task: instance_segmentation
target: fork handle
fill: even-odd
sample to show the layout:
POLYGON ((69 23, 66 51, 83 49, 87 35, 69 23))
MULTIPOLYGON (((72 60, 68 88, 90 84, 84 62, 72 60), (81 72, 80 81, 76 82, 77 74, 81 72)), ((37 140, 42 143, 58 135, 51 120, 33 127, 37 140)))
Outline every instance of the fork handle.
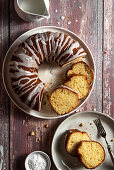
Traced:
POLYGON ((114 155, 111 149, 110 145, 107 146, 108 150, 108 151, 110 155, 111 159, 113 163, 114 166, 114 155))
POLYGON ((111 158, 111 159, 113 163, 113 167, 114 165, 114 155, 111 149, 111 147, 108 143, 105 137, 105 140, 107 144, 107 148, 111 158))

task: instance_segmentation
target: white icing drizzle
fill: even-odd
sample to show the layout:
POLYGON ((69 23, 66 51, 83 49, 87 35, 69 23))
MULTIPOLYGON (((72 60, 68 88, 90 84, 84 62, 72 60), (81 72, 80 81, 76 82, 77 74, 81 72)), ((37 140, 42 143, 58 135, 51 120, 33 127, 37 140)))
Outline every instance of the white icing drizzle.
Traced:
POLYGON ((41 40, 41 38, 38 38, 38 35, 35 36, 35 41, 37 46, 37 50, 38 50, 41 57, 42 63, 44 61, 44 57, 41 49, 39 43, 41 40))
POLYGON ((33 108, 35 106, 37 98, 39 99, 40 102, 38 103, 39 104, 39 111, 41 109, 41 101, 42 101, 42 91, 44 87, 43 82, 39 83, 38 86, 36 88, 34 88, 34 90, 32 91, 32 93, 30 93, 25 103, 27 104, 29 101, 31 101, 31 99, 32 97, 35 96, 34 99, 32 100, 32 103, 31 103, 31 108, 33 108), (37 95, 36 95, 36 91, 37 91, 37 95), (36 96, 35 95, 36 95, 36 96))
POLYGON ((65 56, 67 54, 72 54, 73 53, 72 49, 73 50, 72 46, 73 40, 71 39, 66 46, 63 53, 62 52, 61 56, 59 56, 59 58, 57 60, 58 64, 64 55, 65 56), (69 48, 69 46, 70 46, 70 47, 69 48), (67 50, 66 51, 66 49, 67 49, 67 50))
POLYGON ((32 73, 29 71, 24 70, 22 68, 18 69, 19 71, 20 72, 10 73, 12 72, 9 73, 11 78, 20 78, 22 76, 32 76, 37 75, 38 77, 38 73, 32 73))
POLYGON ((67 58, 66 58, 62 61, 60 63, 61 65, 65 65, 63 64, 71 61, 79 57, 85 57, 86 55, 86 54, 83 49, 84 48, 82 48, 78 50, 78 52, 67 60, 67 58), (79 52, 79 50, 80 50, 80 51, 79 52), (80 53, 81 53, 81 54, 80 55, 80 53))
POLYGON ((59 55, 63 47, 62 43, 65 43, 63 42, 64 38, 64 34, 62 33, 55 33, 54 37, 53 35, 52 38, 52 43, 50 45, 52 46, 51 53, 49 60, 51 61, 55 61, 56 59, 59 55), (55 40, 56 38, 56 42, 55 40))
MULTIPOLYGON (((17 54, 16 56, 22 60, 22 62, 10 61, 10 69, 12 65, 12 69, 14 65, 15 66, 16 66, 16 70, 18 67, 19 66, 23 66, 29 68, 36 68, 37 70, 38 66, 34 58, 31 57, 26 55, 26 53, 23 57, 23 54, 17 54)), ((15 67, 14 67, 14 68, 15 68, 15 67)))
POLYGON ((34 35, 33 34, 34 44, 31 37, 26 40, 22 45, 22 46, 17 48, 13 55, 12 59, 9 63, 9 74, 10 76, 13 89, 15 90, 19 97, 26 95, 25 103, 28 104, 26 105, 31 104, 30 108, 34 108, 37 104, 38 105, 38 109, 40 112, 41 106, 42 95, 44 87, 44 83, 39 80, 38 73, 37 71, 39 66, 41 62, 48 61, 55 61, 61 66, 73 60, 78 57, 84 57, 86 54, 84 50, 80 45, 79 42, 75 41, 69 36, 68 36, 63 33, 55 32, 44 32, 46 33, 41 33, 34 35), (73 54, 73 49, 77 47, 77 52, 74 56, 73 54), (29 53, 33 55, 31 57, 28 52, 31 52, 29 53), (25 45, 26 49, 25 51, 24 47, 25 45), (35 47, 34 45, 35 42, 35 47), (46 48, 48 47, 49 49, 46 48), (38 54, 39 56, 36 55, 38 54))
MULTIPOLYGON (((73 50, 76 46, 77 44, 77 42, 73 43, 72 44, 72 40, 71 42, 70 40, 68 45, 72 45, 68 48, 70 49, 65 50, 65 52, 61 55, 60 59, 61 58, 67 54, 71 54, 69 55, 73 54, 73 50)), ((73 56, 74 56, 75 55, 73 55, 73 56)), ((72 60, 72 59, 71 58, 71 60, 72 60)))
POLYGON ((43 85, 44 87, 43 82, 39 83, 31 92, 31 94, 30 92, 25 103, 28 104, 31 100, 31 99, 35 94, 36 96, 36 92, 39 94, 41 94, 42 89, 43 85))
POLYGON ((76 55, 78 55, 83 52, 85 51, 83 50, 85 49, 81 48, 77 51, 76 55))
MULTIPOLYGON (((35 48, 31 39, 28 39, 27 41, 28 45, 29 45, 33 48, 35 52, 39 53, 39 51, 35 48)), ((38 63, 39 64, 40 64, 40 60, 37 56, 38 60, 37 59, 38 63)))
MULTIPOLYGON (((46 56, 48 56, 47 47, 46 45, 48 44, 46 42, 48 41, 48 37, 46 33, 42 33, 44 34, 39 34, 37 35, 41 38, 38 39, 42 40, 40 41, 42 45, 44 54, 44 56, 48 57, 46 56)), ((45 59, 43 56, 43 55, 42 53, 42 57, 45 59)), ((40 48, 39 46, 38 49, 40 48)), ((39 37, 35 37, 37 38, 39 37)))
MULTIPOLYGON (((39 98, 39 102, 40 101, 43 101, 41 100, 40 99, 40 97, 41 93, 38 93, 34 98, 31 104, 31 108, 33 108, 35 106, 37 98, 39 98)), ((37 103, 39 104, 39 111, 41 108, 41 102, 37 103)), ((42 92, 42 89, 41 90, 42 92)))
POLYGON ((12 83, 12 85, 18 85, 17 87, 15 87, 15 89, 18 87, 19 88, 17 92, 17 94, 21 89, 25 90, 26 89, 33 85, 33 84, 37 82, 37 79, 36 78, 30 78, 28 80, 26 83, 24 83, 24 87, 22 83, 20 83, 22 80, 27 80, 27 78, 22 78, 19 80, 18 81, 14 82, 15 84, 12 83), (32 81, 34 81, 32 82, 32 81), (16 84, 16 83, 18 83, 16 84), (31 82, 31 83, 30 83, 31 82), (30 84, 30 85, 29 85, 30 84), (19 86, 19 87, 18 86, 19 86))
POLYGON ((29 48, 31 47, 25 42, 24 41, 25 46, 28 50, 29 51, 33 54, 33 56, 37 61, 40 65, 39 59, 36 55, 32 49, 33 48, 29 48))
MULTIPOLYGON (((45 43, 42 39, 41 41, 42 45, 44 54, 46 56, 48 56, 47 48, 46 45, 46 41, 45 43)), ((47 57, 46 59, 48 59, 47 57)))
POLYGON ((84 53, 79 54, 78 57, 85 57, 87 54, 83 52, 84 53))
POLYGON ((64 39, 64 34, 61 34, 59 38, 59 41, 57 53, 56 55, 59 55, 61 51, 61 50, 63 47, 62 43, 64 39))
POLYGON ((22 92, 19 94, 19 97, 23 96, 25 94, 29 91, 34 87, 37 85, 34 85, 28 88, 24 91, 20 91, 22 92))

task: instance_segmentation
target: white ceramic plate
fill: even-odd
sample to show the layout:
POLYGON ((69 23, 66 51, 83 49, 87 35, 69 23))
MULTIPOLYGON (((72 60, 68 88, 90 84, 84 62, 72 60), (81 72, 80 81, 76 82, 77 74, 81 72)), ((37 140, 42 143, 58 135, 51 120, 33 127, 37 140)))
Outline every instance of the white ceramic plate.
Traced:
MULTIPOLYGON (((73 38, 73 39, 78 41, 85 50, 87 54, 87 56, 85 59, 85 60, 93 70, 94 72, 94 80, 89 94, 84 100, 80 101, 79 105, 75 110, 70 113, 69 114, 70 114, 75 111, 81 106, 82 106, 90 95, 94 85, 95 79, 95 66, 93 57, 89 49, 85 43, 75 34, 65 29, 57 27, 49 26, 45 27, 39 27, 31 30, 27 32, 22 35, 17 39, 14 42, 9 49, 5 57, 5 58, 3 66, 3 81, 7 92, 12 101, 22 110, 27 113, 31 115, 39 118, 50 119, 58 118, 63 117, 68 115, 68 114, 62 115, 57 115, 57 113, 52 110, 50 105, 46 98, 47 98, 45 94, 44 93, 42 108, 40 112, 34 110, 30 108, 22 102, 21 102, 19 98, 15 93, 12 88, 11 85, 9 78, 8 69, 8 64, 15 49, 20 43, 24 41, 33 34, 40 33, 48 31, 55 32, 61 32, 65 33, 73 38), (46 103, 45 101, 46 99, 46 103)), ((69 66, 62 68, 56 65, 49 65, 45 64, 40 67, 40 75, 41 80, 49 84, 46 90, 48 91, 49 95, 53 89, 57 87, 58 85, 62 84, 62 82, 65 77, 66 70, 70 67, 71 66, 69 66)))
POLYGON ((100 170, 111 170, 113 169, 113 165, 110 158, 104 138, 98 136, 98 133, 97 128, 93 121, 94 120, 97 118, 100 118, 105 129, 107 133, 107 139, 113 150, 114 153, 114 142, 111 142, 112 139, 114 139, 114 120, 108 116, 99 112, 87 111, 88 112, 82 112, 76 113, 76 114, 71 116, 62 122, 57 129, 53 138, 52 145, 52 157, 56 167, 57 167, 58 170, 85 170, 84 166, 82 166, 79 162, 76 157, 71 156, 66 152, 65 147, 65 134, 66 130, 73 129, 80 129, 78 130, 87 132, 91 139, 97 141, 101 143, 105 149, 106 157, 104 163, 100 166, 95 169, 100 170), (80 123, 84 123, 84 126, 82 127, 79 126, 80 123), (92 125, 89 124, 92 123, 92 125))

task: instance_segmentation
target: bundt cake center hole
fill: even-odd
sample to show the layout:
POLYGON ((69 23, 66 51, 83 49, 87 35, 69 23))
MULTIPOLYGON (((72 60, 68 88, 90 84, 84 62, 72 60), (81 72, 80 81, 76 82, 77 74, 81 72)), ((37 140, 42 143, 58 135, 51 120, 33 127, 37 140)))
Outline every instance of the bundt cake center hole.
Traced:
POLYGON ((63 70, 58 64, 53 62, 54 63, 50 62, 52 63, 46 62, 44 63, 42 63, 39 67, 39 71, 38 72, 40 80, 45 83, 55 83, 53 82, 59 78, 60 79, 62 79, 62 76, 63 70))

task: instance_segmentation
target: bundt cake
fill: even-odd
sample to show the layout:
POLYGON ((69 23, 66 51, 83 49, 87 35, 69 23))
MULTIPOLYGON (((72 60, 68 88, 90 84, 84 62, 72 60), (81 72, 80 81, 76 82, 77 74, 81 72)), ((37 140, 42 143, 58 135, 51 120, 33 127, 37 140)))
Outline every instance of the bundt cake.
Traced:
POLYGON ((68 78, 72 76, 74 74, 82 74, 87 76, 87 80, 88 80, 90 86, 92 83, 94 78, 94 74, 92 70, 89 66, 88 64, 83 61, 80 61, 76 63, 72 66, 72 68, 67 71, 67 76, 68 78))
POLYGON ((95 141, 82 141, 77 148, 76 151, 78 155, 79 159, 84 166, 89 169, 94 169, 103 163, 105 158, 105 151, 102 145, 99 143, 95 141))
POLYGON ((62 115, 66 113, 68 113, 75 109, 79 103, 79 95, 71 89, 70 89, 67 87, 62 86, 58 88, 53 91, 50 97, 50 103, 53 109, 54 110, 60 115, 62 115))
POLYGON ((71 129, 67 131, 67 135, 65 145, 66 151, 73 156, 77 156, 76 151, 76 149, 79 144, 82 140, 91 140, 89 136, 86 132, 82 132, 76 129, 71 129))
POLYGON ((21 100, 23 102, 30 107, 36 110, 40 111, 41 107, 42 98, 45 85, 39 78, 38 71, 40 64, 46 61, 51 62, 55 62, 61 67, 73 61, 79 57, 84 57, 86 56, 86 52, 84 50, 80 45, 78 41, 74 41, 71 37, 63 33, 55 32, 45 32, 43 33, 39 33, 34 35, 30 37, 19 45, 13 54, 11 58, 11 60, 9 64, 9 75, 11 80, 11 84, 13 89, 17 95, 21 100))
POLYGON ((69 87, 74 90, 79 94, 79 99, 83 99, 84 98, 88 95, 90 88, 88 81, 86 76, 81 74, 77 74, 79 75, 74 75, 64 83, 64 85, 69 87))

